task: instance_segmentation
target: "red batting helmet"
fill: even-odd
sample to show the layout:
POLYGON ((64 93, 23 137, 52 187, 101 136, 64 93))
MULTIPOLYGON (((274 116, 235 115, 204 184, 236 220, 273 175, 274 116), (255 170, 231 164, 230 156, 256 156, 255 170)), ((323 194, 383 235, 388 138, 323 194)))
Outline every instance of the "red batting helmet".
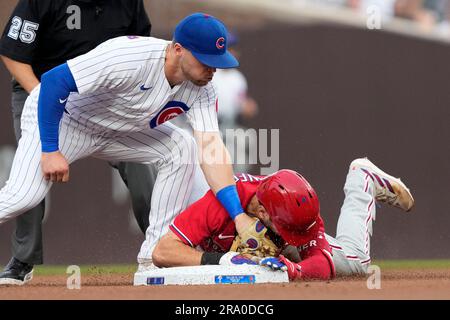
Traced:
POLYGON ((285 169, 277 172, 267 177, 259 186, 256 195, 261 204, 264 206, 278 232, 283 239, 290 244, 296 246, 304 245, 316 235, 319 228, 319 211, 320 211, 318 198, 314 190, 305 178, 295 171, 285 169))

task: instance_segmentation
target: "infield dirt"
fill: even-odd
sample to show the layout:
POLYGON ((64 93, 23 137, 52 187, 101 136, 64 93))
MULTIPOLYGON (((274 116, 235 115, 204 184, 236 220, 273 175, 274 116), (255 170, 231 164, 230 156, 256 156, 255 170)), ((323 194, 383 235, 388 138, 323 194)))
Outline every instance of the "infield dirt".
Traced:
POLYGON ((69 299, 132 299, 165 300, 237 300, 241 299, 278 300, 339 299, 450 299, 450 269, 409 269, 405 270, 392 270, 383 272, 381 282, 381 289, 367 289, 367 278, 340 278, 325 282, 314 281, 304 282, 292 282, 288 284, 229 285, 189 286, 159 286, 137 287, 132 286, 133 274, 119 274, 91 275, 83 277, 81 283, 81 290, 69 290, 66 286, 67 276, 61 276, 37 275, 28 285, 21 287, 5 286, 0 288, 0 300, 23 299, 33 299, 37 300, 50 299, 64 300, 69 299), (238 285, 240 290, 235 290, 238 285))

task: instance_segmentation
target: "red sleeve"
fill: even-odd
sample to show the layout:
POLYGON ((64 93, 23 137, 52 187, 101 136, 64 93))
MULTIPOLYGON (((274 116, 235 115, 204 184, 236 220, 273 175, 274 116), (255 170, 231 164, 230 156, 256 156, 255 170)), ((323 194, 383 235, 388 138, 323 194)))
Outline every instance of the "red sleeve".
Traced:
POLYGON ((302 267, 301 268, 300 279, 312 279, 327 280, 333 278, 335 274, 334 265, 332 261, 331 256, 329 252, 319 248, 313 248, 308 251, 308 256, 298 264, 302 267))
POLYGON ((326 239, 324 231, 322 227, 313 240, 310 241, 304 245, 298 247, 299 253, 302 260, 299 264, 301 267, 301 278, 310 279, 319 279, 326 280, 335 277, 335 267, 332 258, 332 250, 327 240, 326 239))
POLYGON ((185 244, 194 247, 201 244, 203 240, 208 239, 211 235, 211 229, 209 225, 210 221, 207 217, 211 208, 210 207, 216 196, 209 190, 202 198, 195 202, 178 215, 169 227, 171 231, 175 233, 185 244))

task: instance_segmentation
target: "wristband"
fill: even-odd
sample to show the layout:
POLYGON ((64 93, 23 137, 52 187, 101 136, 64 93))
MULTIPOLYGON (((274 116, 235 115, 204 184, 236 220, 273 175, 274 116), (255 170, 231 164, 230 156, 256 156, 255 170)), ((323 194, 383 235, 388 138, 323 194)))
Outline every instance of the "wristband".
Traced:
POLYGON ((217 192, 216 197, 225 208, 232 219, 234 220, 239 214, 244 213, 244 209, 242 207, 238 194, 237 190, 236 185, 231 185, 224 188, 217 192))
POLYGON ((201 258, 201 265, 218 265, 221 258, 225 253, 209 252, 204 252, 201 258))

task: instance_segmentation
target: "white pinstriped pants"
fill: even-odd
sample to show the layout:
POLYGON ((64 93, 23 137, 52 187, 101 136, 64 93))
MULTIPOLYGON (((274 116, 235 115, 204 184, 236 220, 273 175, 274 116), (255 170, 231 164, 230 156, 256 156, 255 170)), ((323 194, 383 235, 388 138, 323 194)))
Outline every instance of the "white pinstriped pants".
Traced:
POLYGON ((366 274, 371 261, 370 254, 370 237, 372 233, 376 212, 376 205, 374 195, 374 183, 360 168, 353 170, 350 167, 344 187, 345 197, 341 210, 337 226, 336 237, 334 238, 326 234, 326 238, 332 247, 333 255, 333 261, 335 265, 337 275, 366 274))
MULTIPOLYGON (((186 208, 191 192, 196 169, 198 165, 196 146, 193 137, 177 127, 167 122, 153 129, 128 134, 113 138, 100 137, 77 129, 77 124, 66 117, 61 122, 59 136, 59 142, 60 150, 69 163, 89 156, 110 161, 124 161, 137 162, 146 164, 155 163, 159 169, 151 200, 150 224, 146 232, 146 237, 138 256, 138 261, 145 261, 150 260, 154 246, 161 236, 167 232, 169 224, 176 215, 186 208)), ((41 152, 41 147, 37 117, 37 103, 39 90, 35 90, 26 101, 21 121, 22 136, 19 141, 8 181, 0 191, 0 224, 17 216, 36 206, 45 196, 53 184, 45 180, 40 166, 41 152)))

